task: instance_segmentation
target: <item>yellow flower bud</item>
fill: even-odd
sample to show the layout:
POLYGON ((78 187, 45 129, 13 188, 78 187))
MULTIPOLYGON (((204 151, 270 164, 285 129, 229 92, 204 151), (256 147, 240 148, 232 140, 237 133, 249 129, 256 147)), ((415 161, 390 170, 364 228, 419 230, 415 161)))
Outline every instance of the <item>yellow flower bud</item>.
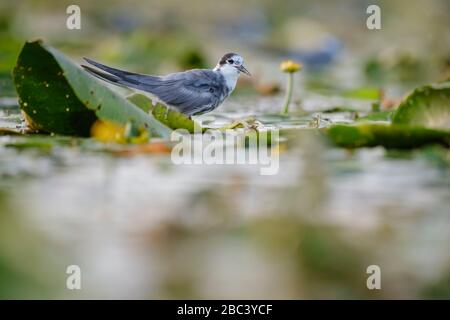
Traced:
POLYGON ((292 60, 286 60, 282 62, 280 66, 281 71, 288 73, 294 73, 298 71, 302 68, 302 65, 292 60))
POLYGON ((129 121, 125 126, 120 125, 116 123, 108 121, 104 121, 99 119, 92 125, 91 130, 91 136, 97 140, 101 142, 108 143, 112 142, 116 143, 125 144, 125 143, 136 144, 146 143, 150 138, 149 132, 146 129, 138 127, 129 121))
POLYGON ((107 121, 97 120, 91 128, 91 136, 97 140, 105 143, 110 142, 123 143, 125 142, 124 131, 123 127, 115 123, 107 121))

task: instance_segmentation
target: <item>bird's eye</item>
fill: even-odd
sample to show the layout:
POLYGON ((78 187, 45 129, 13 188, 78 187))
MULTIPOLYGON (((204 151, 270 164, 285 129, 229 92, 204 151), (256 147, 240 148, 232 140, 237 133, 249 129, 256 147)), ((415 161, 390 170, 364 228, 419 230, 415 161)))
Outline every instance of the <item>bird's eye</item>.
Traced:
POLYGON ((229 59, 226 61, 230 64, 233 64, 234 62, 234 60, 233 59, 229 59))

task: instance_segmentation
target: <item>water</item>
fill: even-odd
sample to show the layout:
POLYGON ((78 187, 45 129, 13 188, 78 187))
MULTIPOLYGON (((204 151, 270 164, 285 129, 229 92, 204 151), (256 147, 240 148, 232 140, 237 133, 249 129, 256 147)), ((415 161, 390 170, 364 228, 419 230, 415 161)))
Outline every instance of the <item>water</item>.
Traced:
MULTIPOLYGON (((92 141, 54 137, 28 138, 9 136, 0 136, 0 198, 2 246, 4 268, 17 270, 19 279, 28 279, 22 287, 14 283, 15 296, 31 297, 106 298, 274 298, 355 297, 380 298, 411 297, 430 297, 437 290, 448 290, 440 284, 449 272, 450 256, 447 246, 449 241, 450 203, 447 150, 436 148, 401 153, 389 152, 382 148, 360 149, 351 152, 329 146, 322 138, 307 129, 288 137, 288 145, 280 152, 280 172, 273 176, 261 176, 257 167, 249 165, 174 166, 168 155, 157 153, 117 156, 105 151, 92 141), (65 268, 73 263, 83 270, 83 291, 65 291, 65 268), (367 265, 380 265, 383 276, 383 292, 368 291, 365 283, 367 265)), ((308 128, 319 113, 319 121, 351 122, 350 113, 325 114, 316 112, 290 117, 281 117, 263 105, 277 106, 272 99, 260 99, 244 112, 235 109, 237 105, 226 105, 223 112, 203 116, 210 126, 220 126, 251 114, 268 127, 291 128, 308 128)), ((6 127, 21 126, 18 111, 10 108, 0 114, 0 123, 6 127)))

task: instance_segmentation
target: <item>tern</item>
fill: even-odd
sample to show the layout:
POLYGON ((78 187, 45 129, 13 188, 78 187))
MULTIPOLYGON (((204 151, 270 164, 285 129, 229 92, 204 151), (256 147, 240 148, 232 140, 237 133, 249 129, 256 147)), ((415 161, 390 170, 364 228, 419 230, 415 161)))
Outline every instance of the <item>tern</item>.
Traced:
POLYGON ((83 59, 95 68, 84 65, 81 66, 91 74, 103 80, 117 85, 140 90, 151 94, 168 106, 176 109, 189 117, 206 113, 215 110, 232 93, 236 86, 240 73, 244 73, 250 76, 249 72, 244 66, 244 59, 239 54, 233 53, 226 53, 218 62, 214 69, 194 69, 182 72, 173 73, 163 76, 148 75, 130 72, 121 70, 107 66, 87 58, 83 59))

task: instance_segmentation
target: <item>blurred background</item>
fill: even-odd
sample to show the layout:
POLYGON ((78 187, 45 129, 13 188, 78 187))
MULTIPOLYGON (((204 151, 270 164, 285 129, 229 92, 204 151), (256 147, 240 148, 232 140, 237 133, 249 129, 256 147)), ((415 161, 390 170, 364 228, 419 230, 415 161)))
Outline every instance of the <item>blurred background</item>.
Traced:
MULTIPOLYGON (((0 298, 229 298, 450 298, 450 234, 449 151, 438 147, 399 152, 377 148, 348 151, 329 146, 321 138, 307 131, 290 137, 286 149, 280 152, 280 173, 274 176, 260 176, 256 166, 174 166, 167 154, 138 154, 131 156, 99 151, 80 139, 60 138, 24 141, 9 135, 0 135, 0 298), (82 291, 66 289, 66 266, 78 264, 82 271, 82 291), (381 266, 382 290, 366 289, 366 267, 373 264, 381 266)), ((253 77, 242 77, 232 97, 214 113, 204 116, 203 121, 220 125, 247 115, 269 115, 280 111, 286 75, 279 71, 280 62, 288 58, 302 63, 304 68, 296 77, 292 110, 294 114, 343 110, 336 116, 344 121, 380 102, 382 108, 389 109, 407 92, 421 84, 443 80, 450 76, 450 2, 446 0, 347 1, 188 1, 100 1, 0 0, 0 126, 20 125, 16 94, 11 81, 11 72, 24 41, 40 38, 80 63, 84 56, 121 68, 142 73, 160 74, 193 68, 212 68, 225 52, 239 52, 253 77), (367 7, 373 3, 381 7, 382 30, 366 29, 367 7), (73 3, 81 7, 81 30, 66 29, 66 8, 73 3)), ((297 119, 284 119, 275 125, 282 128, 305 125, 297 119)))

